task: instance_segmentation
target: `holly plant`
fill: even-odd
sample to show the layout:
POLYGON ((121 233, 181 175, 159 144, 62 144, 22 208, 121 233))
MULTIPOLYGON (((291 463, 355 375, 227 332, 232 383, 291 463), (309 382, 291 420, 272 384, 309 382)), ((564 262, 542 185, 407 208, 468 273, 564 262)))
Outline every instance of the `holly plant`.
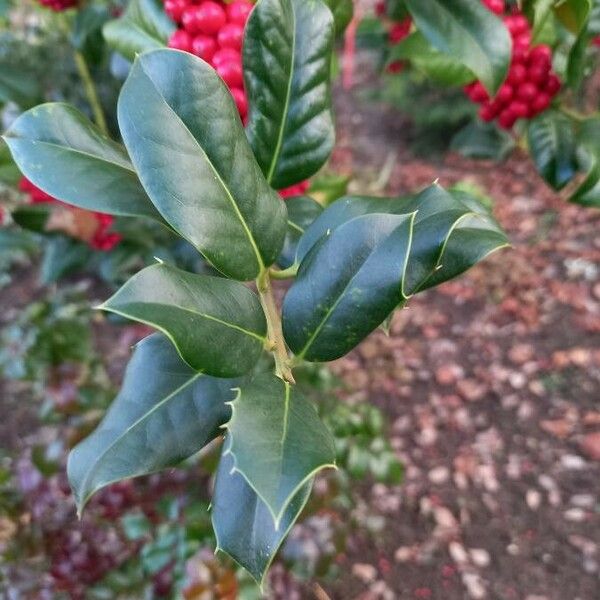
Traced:
POLYGON ((110 483, 172 467, 216 440, 223 442, 210 513, 219 550, 228 553, 261 583, 276 552, 308 500, 316 474, 335 465, 334 439, 313 404, 296 389, 293 369, 303 362, 328 362, 346 355, 416 294, 455 277, 507 243, 507 239, 486 209, 466 193, 446 191, 437 184, 406 198, 344 197, 324 209, 307 195, 283 201, 275 190, 294 185, 315 174, 326 163, 334 144, 331 90, 331 70, 335 32, 333 15, 323 0, 258 0, 245 29, 243 61, 248 110, 246 129, 227 85, 210 65, 192 54, 172 49, 154 49, 136 57, 118 101, 118 118, 123 145, 111 140, 74 108, 60 103, 43 104, 24 113, 14 122, 4 137, 19 168, 34 184, 60 200, 92 211, 156 220, 192 244, 212 267, 212 274, 188 273, 162 261, 139 272, 99 308, 152 327, 158 331, 138 344, 127 368, 122 388, 98 429, 71 452, 67 471, 80 513, 93 494, 110 483), (276 302, 273 281, 291 279, 281 310, 276 302), (258 367, 265 352, 271 358, 272 370, 258 367))

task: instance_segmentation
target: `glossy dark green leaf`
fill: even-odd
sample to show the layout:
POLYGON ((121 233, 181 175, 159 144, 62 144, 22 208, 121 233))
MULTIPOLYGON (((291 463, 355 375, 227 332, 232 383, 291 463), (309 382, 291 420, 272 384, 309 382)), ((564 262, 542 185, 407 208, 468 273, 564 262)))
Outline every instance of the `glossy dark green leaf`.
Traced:
POLYGON ((143 189, 124 148, 103 135, 87 118, 74 108, 62 103, 40 105, 24 113, 12 124, 4 138, 19 169, 29 180, 49 194, 67 203, 86 209, 115 215, 152 217, 162 221, 143 189))
POLYGON ((286 200, 286 205, 288 212, 288 230, 282 252, 277 262, 283 269, 291 267, 294 263, 298 244, 307 227, 315 221, 323 211, 322 206, 312 198, 308 196, 298 196, 286 200))
POLYGON ((381 324, 394 309, 405 300, 404 283, 409 256, 414 215, 367 214, 349 221, 321 238, 302 262, 295 282, 285 297, 283 308, 283 325, 285 338, 292 351, 299 357, 311 361, 330 361, 345 355, 381 324))
POLYGON ((25 205, 19 206, 11 212, 11 217, 14 222, 22 228, 31 231, 38 233, 42 233, 46 232, 46 226, 51 213, 51 209, 49 205, 39 204, 37 205, 25 205))
POLYGON ((576 155, 576 149, 574 125, 570 119, 554 110, 549 110, 530 121, 528 129, 528 142, 531 155, 542 178, 552 187, 557 190, 562 189, 576 174, 578 167, 576 155))
POLYGON ((334 36, 334 24, 331 12, 321 0, 261 0, 251 14, 246 29, 244 47, 244 71, 250 108, 247 129, 248 137, 258 161, 269 183, 276 189, 286 188, 311 176, 326 162, 333 148, 335 135, 332 115, 331 82, 330 70, 334 36))
POLYGON ((237 384, 231 380, 210 378, 193 370, 181 360, 169 341, 163 335, 155 334, 139 343, 127 368, 122 388, 102 422, 94 432, 71 452, 68 463, 68 475, 80 511, 94 493, 110 483, 172 467, 196 453, 221 433, 220 427, 232 414, 226 403, 234 397, 232 389, 237 384))
POLYGON ((103 31, 105 38, 110 47, 132 61, 137 55, 147 51, 166 47, 169 36, 177 29, 175 23, 165 14, 162 0, 130 0, 128 7, 123 16, 106 24, 103 31))
POLYGON ((337 36, 341 36, 353 18, 354 12, 353 0, 325 0, 325 2, 333 14, 336 34, 337 36))
POLYGON ((241 474, 235 471, 235 464, 232 455, 227 447, 228 439, 218 468, 212 502, 212 521, 217 543, 217 550, 222 550, 247 570, 261 586, 267 571, 274 557, 286 536, 302 511, 309 497, 312 486, 312 479, 304 484, 288 505, 277 528, 267 505, 259 497, 241 474))
POLYGON ((388 64, 401 60, 409 60, 412 66, 437 83, 444 85, 457 86, 464 85, 473 81, 475 77, 472 71, 466 67, 463 63, 447 53, 443 53, 435 49, 428 41, 421 32, 416 31, 398 44, 394 45, 389 53, 388 64))
POLYGON ((241 474, 267 507, 278 529, 290 504, 305 485, 320 470, 335 465, 335 452, 332 436, 320 419, 314 406, 294 387, 271 374, 258 375, 252 382, 242 386, 232 406, 232 417, 227 426, 229 443, 226 454, 231 454, 234 461, 233 473, 241 474))
POLYGON ((572 195, 569 200, 574 203, 587 207, 600 207, 600 119, 592 117, 580 123, 577 137, 578 155, 581 170, 587 172, 587 176, 572 195))
POLYGON ((510 35, 501 20, 484 6, 481 2, 470 0, 406 0, 406 4, 418 28, 435 48, 461 62, 476 75, 493 96, 502 84, 507 74, 511 59, 512 47, 510 35))
POLYGON ((141 181, 153 202, 164 217, 181 235, 193 244, 221 272, 234 279, 247 280, 256 278, 262 269, 276 261, 282 247, 286 231, 286 210, 282 201, 267 183, 247 141, 238 112, 228 88, 208 64, 190 54, 172 50, 158 50, 143 55, 136 60, 119 100, 118 117, 122 134, 141 181))
POLYGON ((515 147, 515 143, 511 135, 507 132, 490 123, 484 123, 477 120, 470 123, 456 134, 452 140, 450 148, 468 158, 490 159, 499 161, 504 159, 515 147))
POLYGON ((234 377, 245 373, 252 369, 261 356, 266 336, 266 320, 257 296, 241 283, 216 277, 187 273, 167 264, 157 264, 143 270, 130 279, 125 285, 100 308, 155 327, 169 337, 184 360, 195 369, 216 377, 234 377))
POLYGON ((77 11, 71 39, 73 46, 85 55, 88 61, 96 64, 103 58, 104 40, 102 33, 102 29, 104 25, 110 18, 110 12, 108 7, 94 4, 83 6, 77 11))
POLYGON ((587 176, 583 182, 569 199, 573 203, 588 207, 600 208, 600 157, 594 158, 590 169, 587 176))
POLYGON ((0 143, 0 183, 14 187, 16 187, 21 177, 21 174, 11 155, 7 145, 1 142, 0 143))
POLYGON ((386 319, 391 312, 411 295, 459 275, 490 253, 507 245, 506 236, 486 210, 468 194, 456 192, 449 193, 439 186, 431 186, 415 197, 390 199, 362 197, 342 199, 332 205, 309 227, 298 245, 297 260, 301 261, 297 279, 286 296, 283 309, 284 333, 291 350, 310 361, 327 361, 343 356, 386 319), (415 213, 414 222, 393 232, 388 243, 387 231, 397 219, 405 219, 415 213), (381 240, 373 239, 377 226, 383 227, 381 240), (406 259, 406 266, 402 270, 395 261, 406 259), (382 251, 373 241, 381 242, 382 251))

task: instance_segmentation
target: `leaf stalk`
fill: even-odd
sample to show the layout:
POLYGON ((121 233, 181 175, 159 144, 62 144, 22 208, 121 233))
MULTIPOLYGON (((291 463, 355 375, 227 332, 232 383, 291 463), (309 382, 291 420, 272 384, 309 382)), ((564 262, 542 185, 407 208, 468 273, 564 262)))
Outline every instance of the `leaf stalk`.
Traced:
POLYGON ((269 344, 275 360, 276 375, 288 383, 294 384, 295 380, 292 373, 290 358, 288 354, 283 334, 281 317, 274 297, 271 279, 269 270, 265 269, 257 279, 256 283, 260 299, 267 321, 269 344))

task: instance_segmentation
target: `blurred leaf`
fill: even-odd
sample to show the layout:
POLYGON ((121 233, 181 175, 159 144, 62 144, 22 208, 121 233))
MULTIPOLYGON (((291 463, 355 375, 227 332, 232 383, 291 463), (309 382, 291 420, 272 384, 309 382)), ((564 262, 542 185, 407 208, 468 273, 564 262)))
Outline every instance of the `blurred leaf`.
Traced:
POLYGON ((582 30, 586 23, 592 8, 592 0, 560 0, 555 3, 554 11, 558 18, 564 26, 576 35, 582 30))
POLYGON ((486 123, 476 120, 470 123, 453 137, 450 148, 468 158, 492 159, 498 161, 503 160, 515 148, 515 142, 510 134, 500 129, 493 124, 486 123))
POLYGON ((106 24, 103 30, 104 36, 109 46, 132 62, 137 55, 150 50, 166 47, 169 36, 175 31, 177 25, 165 14, 162 0, 131 0, 123 16, 106 24))
POLYGON ((74 273, 85 266, 91 258, 92 252, 88 246, 80 242, 64 236, 52 236, 45 245, 44 253, 42 261, 40 278, 42 283, 46 285, 53 283, 64 277, 74 273))

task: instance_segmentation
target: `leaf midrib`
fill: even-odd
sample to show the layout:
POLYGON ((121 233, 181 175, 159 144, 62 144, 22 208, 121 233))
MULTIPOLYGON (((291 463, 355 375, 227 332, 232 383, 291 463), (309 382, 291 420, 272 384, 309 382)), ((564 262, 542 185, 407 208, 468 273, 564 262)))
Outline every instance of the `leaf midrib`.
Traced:
POLYGON ((289 0, 292 13, 292 26, 293 30, 292 35, 290 70, 284 106, 278 134, 278 138, 271 162, 267 177, 267 182, 271 184, 274 176, 276 167, 282 150, 284 134, 287 122, 291 98, 293 80, 295 69, 296 33, 296 12, 293 0, 289 0))

